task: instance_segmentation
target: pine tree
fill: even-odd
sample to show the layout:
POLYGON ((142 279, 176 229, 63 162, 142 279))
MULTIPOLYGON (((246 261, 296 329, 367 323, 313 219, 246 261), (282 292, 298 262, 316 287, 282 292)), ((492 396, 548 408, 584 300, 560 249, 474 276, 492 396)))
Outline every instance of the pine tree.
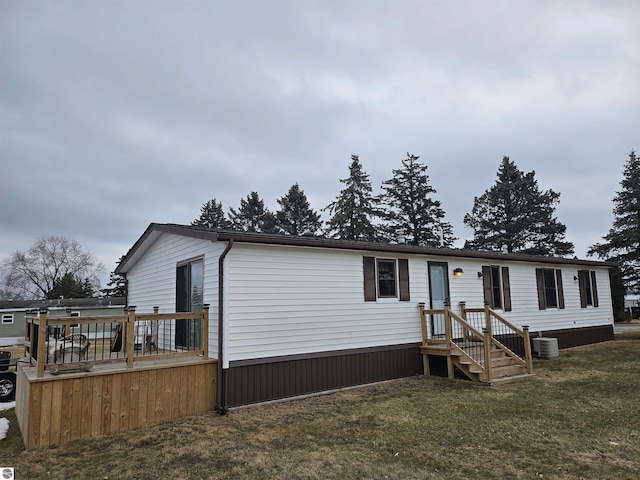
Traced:
POLYGON ((222 203, 213 198, 205 203, 201 206, 201 215, 190 224, 194 226, 201 226, 209 228, 217 228, 224 229, 231 228, 231 224, 224 212, 222 207, 222 203))
POLYGON ((94 292, 93 286, 88 278, 82 279, 75 277, 72 273, 68 273, 63 276, 54 282, 54 287, 47 295, 47 299, 54 299, 62 297, 67 298, 88 298, 93 296, 94 292))
POLYGON ((408 243, 413 245, 439 247, 451 247, 454 241, 453 228, 449 222, 444 221, 445 215, 440 202, 431 198, 437 192, 429 183, 426 165, 418 162, 419 156, 407 153, 407 158, 402 160, 402 168, 393 170, 393 177, 382 184, 383 193, 380 200, 387 206, 385 218, 385 230, 389 239, 394 239, 398 232, 403 232, 408 243))
POLYGON ((230 220, 234 229, 250 232, 256 232, 277 233, 278 230, 274 214, 265 207, 264 202, 259 196, 255 191, 249 194, 246 199, 241 199, 239 208, 237 211, 230 207, 230 220))
MULTIPOLYGON (((126 281, 123 275, 117 274, 112 271, 110 274, 110 278, 106 288, 101 290, 102 294, 107 297, 126 297, 126 281)), ((119 264, 123 260, 125 256, 123 254, 116 263, 119 264)))
POLYGON ((525 174, 505 155, 497 173, 497 182, 480 197, 475 197, 472 212, 465 215, 463 223, 474 230, 474 237, 472 241, 467 241, 465 247, 479 250, 500 251, 504 249, 509 253, 521 253, 539 255, 555 255, 560 256, 572 254, 574 250, 573 244, 565 240, 566 227, 553 216, 561 195, 551 190, 541 191, 538 186, 534 171, 525 174))
POLYGON ((301 235, 305 233, 310 233, 315 234, 321 227, 320 215, 312 209, 303 190, 301 190, 297 181, 289 190, 286 195, 277 200, 280 208, 275 214, 277 226, 282 232, 292 235, 301 235))
POLYGON ((326 234, 334 238, 347 240, 378 241, 381 237, 374 222, 380 215, 377 198, 373 196, 371 183, 368 175, 363 169, 358 155, 352 154, 349 169, 349 177, 340 180, 345 186, 334 201, 322 210, 329 211, 331 217, 327 224, 326 234))
POLYGON ((588 255, 596 254, 601 258, 606 258, 619 263, 623 280, 627 289, 634 291, 640 291, 640 157, 632 150, 623 172, 623 178, 620 184, 622 189, 616 193, 613 200, 614 204, 614 220, 608 234, 603 237, 604 242, 591 246, 588 255))

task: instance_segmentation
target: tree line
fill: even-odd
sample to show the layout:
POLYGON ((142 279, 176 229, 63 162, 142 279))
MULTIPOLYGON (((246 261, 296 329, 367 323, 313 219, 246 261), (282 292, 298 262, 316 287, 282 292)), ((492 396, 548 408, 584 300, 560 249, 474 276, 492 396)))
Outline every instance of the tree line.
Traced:
MULTIPOLYGON (((451 247, 456 239, 440 202, 435 198, 436 190, 430 185, 426 164, 419 162, 419 156, 408 153, 398 169, 392 170, 392 177, 381 184, 380 193, 374 194, 370 178, 363 168, 358 155, 351 155, 348 176, 339 180, 343 187, 334 200, 321 210, 328 213, 328 220, 323 222, 319 212, 313 209, 299 183, 294 183, 286 194, 277 200, 279 207, 275 212, 270 212, 256 191, 241 199, 238 209, 231 208, 225 213, 221 202, 213 198, 202 205, 200 214, 191 224, 195 226, 244 231, 295 235, 318 234, 337 239, 372 242, 396 242, 401 235, 407 244, 431 247, 451 247)), ((472 210, 464 216, 464 224, 473 231, 473 238, 465 242, 464 249, 551 256, 565 256, 574 254, 574 245, 566 239, 566 227, 554 216, 561 195, 553 190, 540 190, 534 172, 524 172, 506 155, 498 167, 495 183, 480 196, 474 198, 472 210)), ((0 290, 0 299, 27 298, 90 297, 100 292, 108 297, 125 294, 124 280, 112 272, 108 286, 100 291, 99 275, 104 272, 104 266, 74 240, 53 236, 42 236, 27 252, 15 251, 1 264, 5 284, 0 290)), ((601 242, 591 246, 588 253, 617 263, 620 267, 613 275, 614 289, 640 291, 640 159, 632 150, 623 171, 620 191, 615 193, 612 226, 601 242)))
MULTIPOLYGON (((255 190, 241 200, 238 210, 231 208, 225 213, 221 202, 214 198, 202 205, 199 217, 191 225, 254 232, 279 233, 295 235, 318 234, 337 239, 378 242, 395 241, 400 234, 407 244, 430 247, 451 247, 456 239, 441 203, 435 196, 437 192, 430 183, 426 164, 419 161, 419 156, 407 152, 407 157, 402 159, 400 168, 392 170, 392 177, 381 184, 380 193, 375 196, 369 175, 363 168, 358 155, 352 155, 347 178, 339 179, 343 186, 335 199, 320 211, 328 213, 329 219, 323 223, 318 212, 311 207, 303 190, 296 182, 286 194, 277 200, 279 209, 271 213, 255 190)), ((474 198, 473 210, 464 217, 464 224, 474 231, 473 239, 466 242, 465 248, 471 249, 560 256, 573 254, 574 245, 565 239, 566 227, 554 217, 560 194, 550 190, 542 191, 538 186, 534 172, 523 173, 512 160, 504 156, 498 170, 496 183, 481 196, 474 198)))

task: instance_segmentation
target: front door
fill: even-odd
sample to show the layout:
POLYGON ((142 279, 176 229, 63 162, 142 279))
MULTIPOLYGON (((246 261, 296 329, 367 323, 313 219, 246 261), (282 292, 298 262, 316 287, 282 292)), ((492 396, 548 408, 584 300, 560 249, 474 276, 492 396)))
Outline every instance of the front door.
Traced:
MULTIPOLYGON (((443 310, 445 303, 450 301, 449 297, 448 264, 445 262, 428 262, 429 280, 430 308, 433 310, 443 310)), ((431 316, 431 328, 432 338, 444 337, 445 333, 445 319, 443 314, 435 314, 431 316)))

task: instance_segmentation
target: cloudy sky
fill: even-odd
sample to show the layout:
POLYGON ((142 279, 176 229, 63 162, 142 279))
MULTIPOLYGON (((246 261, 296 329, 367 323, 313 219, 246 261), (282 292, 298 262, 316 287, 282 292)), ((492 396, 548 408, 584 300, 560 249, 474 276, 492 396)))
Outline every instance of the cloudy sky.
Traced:
POLYGON ((26 250, 39 235, 63 235, 77 240, 111 269, 151 222, 191 223, 203 203, 215 196, 227 209, 255 190, 272 210, 293 183, 298 182, 317 211, 333 200, 341 188, 352 153, 358 154, 377 191, 408 151, 421 156, 461 246, 472 234, 461 222, 474 200, 493 184, 502 155, 509 155, 523 171, 535 170, 540 187, 562 193, 557 215, 581 258, 612 224, 612 202, 629 150, 640 148, 640 5, 635 1, 351 1, 144 1, 46 2, 8 0, 0 1, 0 261, 16 250, 26 250))

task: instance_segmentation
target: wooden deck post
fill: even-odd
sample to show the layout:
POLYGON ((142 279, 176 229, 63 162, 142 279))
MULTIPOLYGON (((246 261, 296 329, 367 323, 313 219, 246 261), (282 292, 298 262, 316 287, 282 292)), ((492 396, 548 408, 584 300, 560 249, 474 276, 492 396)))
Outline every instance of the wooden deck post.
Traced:
POLYGON ((203 358, 208 360, 208 355, 209 343, 208 339, 209 335, 209 312, 210 304, 203 304, 203 319, 201 329, 202 327, 202 338, 203 358))
POLYGON ((485 301, 484 304, 485 324, 486 327, 491 333, 492 329, 491 314, 490 310, 490 306, 489 302, 485 301))
MULTIPOLYGON (((422 345, 424 348, 427 344, 427 333, 426 320, 424 312, 425 307, 425 303, 421 302, 419 305, 420 324, 421 324, 422 345)), ((423 374, 426 376, 430 376, 429 355, 422 353, 423 361, 423 374)))
POLYGON ((454 379, 454 368, 453 359, 450 353, 452 346, 452 328, 450 314, 450 307, 449 302, 444 301, 444 306, 445 332, 446 336, 447 348, 449 349, 449 353, 447 356, 447 373, 449 379, 454 379))
POLYGON ((126 344, 127 366, 128 369, 133 368, 133 363, 135 344, 135 312, 136 306, 130 306, 127 310, 128 319, 127 322, 126 344))
MULTIPOLYGON (((467 320, 466 303, 465 301, 461 301, 459 302, 461 318, 466 322, 467 320)), ((470 333, 466 327, 463 327, 462 335, 463 337, 463 341, 465 341, 470 337, 470 333)))
POLYGON ((484 342, 484 350, 485 368, 486 382, 490 383, 492 379, 491 356, 491 338, 492 338, 490 329, 486 328, 483 328, 484 342))
POLYGON ((37 348, 37 376, 40 378, 44 376, 45 365, 47 360, 46 356, 47 356, 46 348, 47 344, 47 316, 48 308, 40 308, 39 311, 38 345, 37 348))
POLYGON ((529 327, 530 326, 526 325, 522 327, 523 331, 524 346, 526 365, 528 375, 529 374, 533 374, 532 356, 530 338, 529 331, 529 327))

